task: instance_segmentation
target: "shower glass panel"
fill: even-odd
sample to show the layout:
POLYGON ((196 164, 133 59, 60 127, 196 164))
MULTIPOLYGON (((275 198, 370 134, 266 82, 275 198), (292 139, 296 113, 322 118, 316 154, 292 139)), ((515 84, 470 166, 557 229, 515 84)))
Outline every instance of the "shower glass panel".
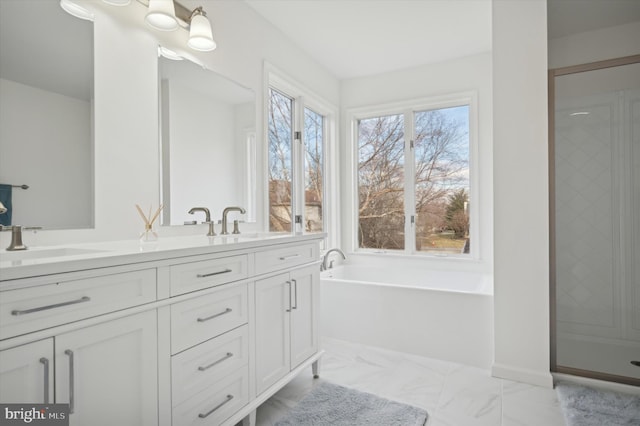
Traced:
POLYGON ((555 252, 555 365, 557 371, 632 383, 640 383, 640 366, 633 365, 640 360, 640 62, 613 67, 554 75, 554 134, 552 147, 554 166, 553 172, 555 216, 553 220, 555 252))

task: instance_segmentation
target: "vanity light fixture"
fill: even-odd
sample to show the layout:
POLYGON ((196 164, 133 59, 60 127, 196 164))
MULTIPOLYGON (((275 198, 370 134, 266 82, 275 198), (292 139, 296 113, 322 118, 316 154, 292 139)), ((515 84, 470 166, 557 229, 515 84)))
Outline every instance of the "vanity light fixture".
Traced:
POLYGON ((60 0, 60 5, 62 9, 73 16, 84 20, 93 21, 94 19, 94 15, 83 7, 69 0, 60 0))
POLYGON ((173 0, 149 0, 148 8, 149 8, 144 20, 152 27, 158 30, 165 31, 172 31, 178 28, 178 21, 176 17, 175 9, 173 0))
POLYGON ((193 10, 190 20, 190 33, 188 43, 187 41, 188 46, 195 50, 202 51, 211 51, 215 49, 217 45, 213 39, 211 26, 210 22, 206 16, 206 13, 201 6, 193 10))
MULTIPOLYGON (((149 8, 145 18, 146 23, 153 28, 162 31, 172 31, 182 27, 189 30, 189 38, 187 43, 190 48, 200 51, 211 51, 215 49, 217 45, 213 38, 211 24, 202 6, 197 7, 192 11, 181 4, 174 0, 136 0, 149 8)), ((104 3, 120 6, 128 4, 131 0, 103 0, 104 3)))

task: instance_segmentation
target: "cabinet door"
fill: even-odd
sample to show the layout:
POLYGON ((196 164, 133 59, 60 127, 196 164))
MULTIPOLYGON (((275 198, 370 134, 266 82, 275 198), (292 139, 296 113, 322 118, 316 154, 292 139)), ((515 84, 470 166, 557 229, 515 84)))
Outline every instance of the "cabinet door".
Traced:
POLYGON ((256 315, 256 373, 257 393, 259 394, 280 379, 290 371, 290 320, 291 298, 289 274, 283 274, 255 282, 256 315))
POLYGON ((0 403, 53 403, 53 339, 49 338, 13 348, 0 351, 0 403))
POLYGON ((291 369, 293 369, 318 351, 318 317, 319 269, 316 265, 311 267, 291 272, 291 281, 293 285, 293 306, 291 312, 291 369))
POLYGON ((71 403, 70 426, 90 425, 95 426, 126 426, 157 425, 157 312, 153 310, 56 336, 56 398, 58 403, 71 403))

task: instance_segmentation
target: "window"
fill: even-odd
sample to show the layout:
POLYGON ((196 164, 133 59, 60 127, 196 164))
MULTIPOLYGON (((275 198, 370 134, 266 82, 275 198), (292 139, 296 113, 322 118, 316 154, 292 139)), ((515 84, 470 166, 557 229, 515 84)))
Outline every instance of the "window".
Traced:
POLYGON ((324 189, 323 181, 324 175, 324 117, 320 114, 308 108, 304 108, 304 197, 305 231, 311 233, 320 232, 324 231, 323 211, 324 189))
POLYGON ((462 255, 470 253, 470 219, 471 193, 470 171, 471 143, 470 120, 472 105, 470 98, 421 107, 402 108, 382 114, 355 116, 357 151, 357 245, 360 249, 368 249, 439 254, 462 255))
POLYGON ((293 122, 293 99, 271 88, 269 94, 268 146, 268 154, 269 168, 268 173, 269 195, 269 230, 274 232, 291 231, 293 198, 292 193, 292 177, 293 122))
POLYGON ((328 174, 327 149, 333 130, 332 122, 335 115, 334 110, 298 86, 270 74, 269 78, 268 105, 268 187, 269 231, 318 233, 327 231, 328 215, 327 188, 328 174))

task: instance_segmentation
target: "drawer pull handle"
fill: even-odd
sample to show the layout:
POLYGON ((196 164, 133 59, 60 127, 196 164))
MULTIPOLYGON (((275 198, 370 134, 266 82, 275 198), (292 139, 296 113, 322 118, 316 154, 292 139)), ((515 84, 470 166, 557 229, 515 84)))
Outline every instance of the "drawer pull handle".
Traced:
POLYGON ((197 321, 200 322, 204 322, 229 313, 233 311, 232 310, 231 308, 226 308, 224 311, 205 318, 197 318, 197 321))
POLYGON ((291 309, 297 309, 298 307, 298 295, 297 284, 297 280, 295 279, 290 280, 293 282, 294 288, 294 297, 295 305, 291 307, 293 308, 291 309))
POLYGON ((300 254, 296 254, 287 256, 279 257, 279 260, 284 261, 285 261, 296 258, 300 257, 300 254))
POLYGON ((233 353, 228 352, 225 356, 218 360, 206 366, 202 366, 198 367, 198 370, 201 371, 205 371, 210 368, 232 357, 233 357, 233 353))
POLYGON ((197 274, 197 278, 204 278, 217 275, 228 273, 232 272, 232 269, 228 269, 227 267, 227 269, 220 271, 204 274, 197 274))
POLYGON ((74 414, 75 398, 74 374, 74 354, 72 350, 68 349, 64 351, 64 354, 68 355, 69 359, 69 414, 74 414))
POLYGON ((10 313, 15 316, 23 315, 56 308, 91 301, 90 297, 84 296, 81 298, 76 300, 49 305, 30 309, 24 310, 14 310, 10 313))
POLYGON ((44 404, 48 404, 49 402, 49 361, 47 358, 43 357, 39 359, 39 362, 43 364, 44 368, 44 404))
POLYGON ((227 395, 225 400, 216 406, 206 413, 202 414, 201 412, 198 416, 200 418, 205 418, 232 400, 235 397, 232 395, 227 395))

